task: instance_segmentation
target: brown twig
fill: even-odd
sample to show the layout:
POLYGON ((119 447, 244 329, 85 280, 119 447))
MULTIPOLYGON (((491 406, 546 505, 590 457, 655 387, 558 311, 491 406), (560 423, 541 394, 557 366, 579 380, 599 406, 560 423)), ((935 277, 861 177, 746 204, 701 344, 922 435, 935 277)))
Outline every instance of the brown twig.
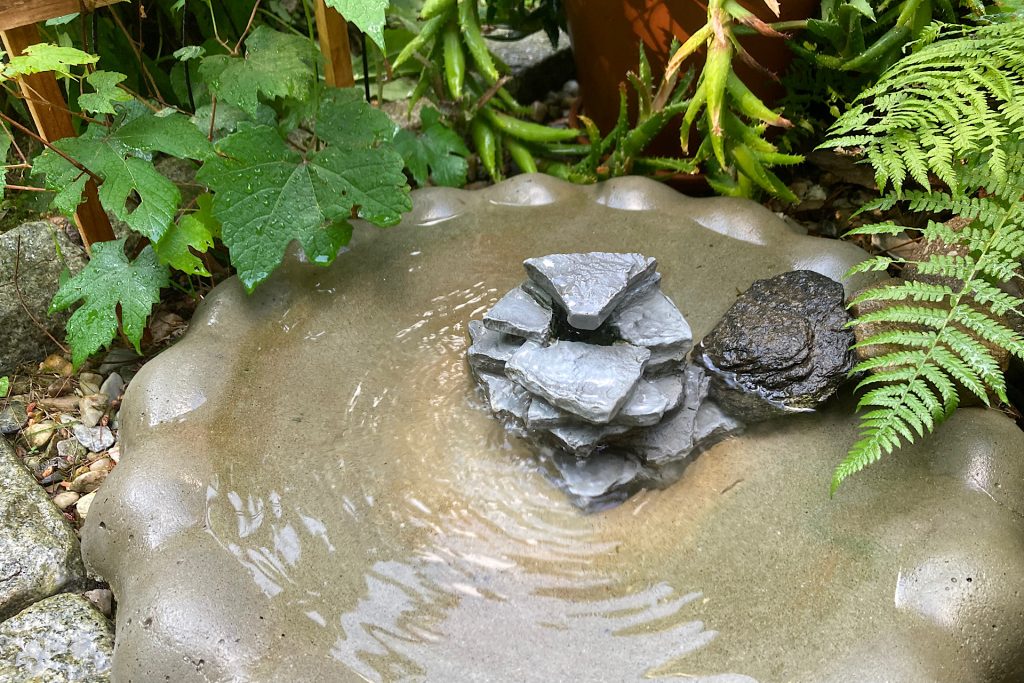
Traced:
POLYGON ((237 43, 232 51, 232 55, 238 56, 242 44, 252 27, 256 14, 262 0, 256 0, 247 24, 239 38, 237 43))
POLYGON ((85 173, 98 184, 102 184, 103 179, 55 146, 41 137, 33 131, 15 120, 2 111, 0 111, 0 118, 18 129, 61 157, 77 169, 85 173))
POLYGON ((44 332, 49 339, 65 353, 69 353, 69 349, 56 339, 49 331, 35 316, 27 305, 22 294, 18 281, 19 277, 21 237, 19 234, 16 241, 16 250, 13 277, 13 283, 15 291, 21 305, 30 319, 38 328, 44 332))
POLYGON ((5 184, 4 187, 5 190, 15 190, 20 191, 39 192, 41 193, 49 191, 44 188, 29 186, 15 185, 9 184, 5 184))

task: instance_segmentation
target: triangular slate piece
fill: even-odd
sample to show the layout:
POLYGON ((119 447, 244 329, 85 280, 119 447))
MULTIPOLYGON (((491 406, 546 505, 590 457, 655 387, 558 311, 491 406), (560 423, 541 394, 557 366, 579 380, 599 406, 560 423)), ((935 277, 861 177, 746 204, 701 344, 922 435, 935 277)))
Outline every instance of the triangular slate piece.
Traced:
POLYGON ((620 302, 633 291, 646 286, 651 278, 656 278, 656 260, 639 254, 624 253, 590 252, 591 253, 557 254, 525 260, 524 265, 531 279, 552 296, 556 303, 565 310, 569 325, 582 330, 595 330, 601 325, 620 302))

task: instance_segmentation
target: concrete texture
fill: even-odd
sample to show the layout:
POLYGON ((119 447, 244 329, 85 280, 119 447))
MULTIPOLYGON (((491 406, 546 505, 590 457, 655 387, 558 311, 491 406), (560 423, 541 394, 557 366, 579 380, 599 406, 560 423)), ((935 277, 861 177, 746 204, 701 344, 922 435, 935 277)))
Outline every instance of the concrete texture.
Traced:
POLYGON ((416 207, 403 225, 383 232, 360 225, 353 249, 328 269, 291 262, 251 298, 232 280, 207 297, 185 339, 143 368, 128 390, 122 412, 123 457, 92 505, 83 534, 86 563, 109 580, 119 602, 113 680, 234 681, 639 681, 645 676, 707 683, 794 682, 1007 683, 1024 680, 1024 435, 999 413, 964 409, 925 444, 884 460, 827 498, 829 475, 857 433, 849 405, 760 425, 703 453, 667 490, 642 493, 606 513, 583 515, 552 486, 525 446, 508 438, 476 397, 465 360, 466 324, 521 280, 523 258, 562 251, 634 251, 658 257, 667 295, 677 303, 700 339, 753 280, 804 267, 837 278, 863 254, 853 246, 796 235, 760 205, 731 199, 687 199, 647 180, 623 179, 588 188, 528 175, 482 191, 428 190, 415 194, 416 207))
POLYGON ((33 603, 61 591, 73 588, 84 581, 85 572, 80 555, 78 539, 70 525, 40 486, 4 437, 0 436, 0 622, 33 603))

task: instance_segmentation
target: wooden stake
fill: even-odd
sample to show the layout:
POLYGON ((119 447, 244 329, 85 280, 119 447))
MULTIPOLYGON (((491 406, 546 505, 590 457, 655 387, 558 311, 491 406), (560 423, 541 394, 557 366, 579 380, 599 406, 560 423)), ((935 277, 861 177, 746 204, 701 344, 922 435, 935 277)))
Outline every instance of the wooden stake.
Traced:
MULTIPOLYGON (((56 79, 50 71, 23 77, 20 81, 26 104, 40 137, 49 142, 75 135, 71 117, 56 79)), ((91 179, 86 185, 84 195, 86 201, 77 208, 75 220, 87 252, 95 242, 115 239, 108 217, 99 202, 96 184, 91 179)), ((10 55, 21 55, 26 47, 40 42, 40 37, 34 23, 0 31, 5 48, 10 55)))
POLYGON ((348 38, 347 21, 335 10, 326 6, 324 0, 317 0, 316 7, 316 21, 320 45, 326 64, 326 71, 325 75, 328 85, 339 87, 352 87, 355 83, 352 66, 350 47, 348 38))

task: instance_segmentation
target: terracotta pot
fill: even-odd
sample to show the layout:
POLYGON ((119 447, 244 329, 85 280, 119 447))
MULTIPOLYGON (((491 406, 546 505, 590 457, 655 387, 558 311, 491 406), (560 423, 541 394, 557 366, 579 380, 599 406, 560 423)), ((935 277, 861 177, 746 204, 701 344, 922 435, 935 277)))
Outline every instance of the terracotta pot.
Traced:
MULTIPOLYGON (((628 71, 638 69, 638 43, 642 40, 656 77, 660 77, 668 58, 668 51, 674 36, 683 41, 707 22, 706 5, 695 0, 563 0, 585 112, 606 132, 614 126, 619 106, 618 87, 628 71)), ((741 42, 758 64, 779 75, 788 66, 792 55, 782 39, 754 35, 741 37, 741 42)), ((807 18, 818 7, 818 0, 782 0, 782 16, 775 18, 761 0, 744 0, 740 2, 765 21, 789 20, 807 18)), ((752 90, 770 105, 783 93, 783 87, 762 71, 737 61, 736 72, 752 90)), ((649 149, 649 153, 670 156, 679 156, 678 125, 671 124, 649 149)), ((704 49, 687 63, 699 68, 703 61, 704 49)))

